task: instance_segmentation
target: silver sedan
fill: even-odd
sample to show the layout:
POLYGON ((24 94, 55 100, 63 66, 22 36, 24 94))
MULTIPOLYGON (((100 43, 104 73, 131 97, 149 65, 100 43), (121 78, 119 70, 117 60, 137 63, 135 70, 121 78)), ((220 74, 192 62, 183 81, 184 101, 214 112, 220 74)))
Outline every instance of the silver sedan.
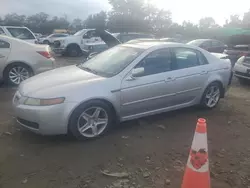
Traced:
POLYGON ((118 121, 119 122, 191 106, 199 104, 207 108, 214 108, 218 103, 220 98, 224 96, 230 79, 231 67, 230 63, 219 59, 209 53, 199 48, 183 44, 174 43, 152 42, 138 42, 138 43, 118 45, 96 56, 84 63, 79 65, 74 65, 52 70, 33 77, 23 82, 19 87, 13 99, 13 104, 15 111, 15 115, 19 124, 28 129, 36 133, 47 135, 66 134, 70 132, 79 139, 94 138, 103 134, 118 121))

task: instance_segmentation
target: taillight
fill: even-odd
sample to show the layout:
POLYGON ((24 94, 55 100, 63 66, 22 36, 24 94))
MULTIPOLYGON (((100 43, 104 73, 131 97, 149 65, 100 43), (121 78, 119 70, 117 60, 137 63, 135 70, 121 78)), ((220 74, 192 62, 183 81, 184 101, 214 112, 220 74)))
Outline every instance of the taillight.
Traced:
POLYGON ((43 56, 49 59, 50 58, 52 57, 50 53, 47 51, 38 51, 36 52, 43 56))
POLYGON ((242 52, 241 54, 240 52, 240 57, 243 56, 247 56, 247 53, 242 52))

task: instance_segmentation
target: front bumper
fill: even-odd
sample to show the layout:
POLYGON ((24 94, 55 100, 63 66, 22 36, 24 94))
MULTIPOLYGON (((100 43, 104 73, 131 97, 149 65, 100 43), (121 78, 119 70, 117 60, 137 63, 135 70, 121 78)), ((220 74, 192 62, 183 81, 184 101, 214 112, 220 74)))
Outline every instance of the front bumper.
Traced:
POLYGON ((68 122, 69 116, 74 108, 76 104, 74 103, 64 103, 56 105, 46 106, 30 106, 21 104, 17 104, 17 102, 13 101, 14 114, 17 120, 17 123, 22 126, 22 127, 35 133, 43 135, 54 135, 67 134, 68 130, 68 122))
POLYGON ((250 79, 250 67, 249 67, 239 64, 236 63, 233 70, 234 72, 234 76, 241 78, 248 79, 250 79))

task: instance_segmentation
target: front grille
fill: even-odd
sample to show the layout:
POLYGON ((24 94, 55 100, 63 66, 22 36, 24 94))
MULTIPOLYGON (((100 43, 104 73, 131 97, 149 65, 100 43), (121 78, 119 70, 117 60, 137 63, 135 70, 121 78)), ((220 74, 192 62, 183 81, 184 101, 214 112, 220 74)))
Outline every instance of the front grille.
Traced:
POLYGON ((60 41, 56 41, 51 45, 55 48, 59 48, 61 44, 60 41))
POLYGON ((235 71, 235 74, 241 76, 250 77, 250 74, 248 73, 244 73, 237 71, 235 71))
POLYGON ((17 118, 17 121, 22 124, 28 127, 34 128, 35 129, 39 129, 39 124, 34 122, 29 121, 19 118, 17 118))

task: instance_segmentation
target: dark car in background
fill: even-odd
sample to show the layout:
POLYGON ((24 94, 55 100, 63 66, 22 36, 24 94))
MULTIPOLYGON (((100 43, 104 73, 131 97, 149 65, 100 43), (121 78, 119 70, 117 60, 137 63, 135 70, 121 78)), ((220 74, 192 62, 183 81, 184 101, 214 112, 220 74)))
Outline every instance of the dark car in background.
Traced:
POLYGON ((235 63, 240 57, 245 56, 250 56, 250 45, 238 45, 234 46, 231 48, 224 50, 224 53, 228 55, 232 62, 235 63))
POLYGON ((195 46, 197 46, 206 50, 210 52, 219 53, 223 53, 225 49, 227 49, 228 46, 220 41, 212 39, 196 39, 198 40, 193 40, 187 43, 188 44, 195 46))

